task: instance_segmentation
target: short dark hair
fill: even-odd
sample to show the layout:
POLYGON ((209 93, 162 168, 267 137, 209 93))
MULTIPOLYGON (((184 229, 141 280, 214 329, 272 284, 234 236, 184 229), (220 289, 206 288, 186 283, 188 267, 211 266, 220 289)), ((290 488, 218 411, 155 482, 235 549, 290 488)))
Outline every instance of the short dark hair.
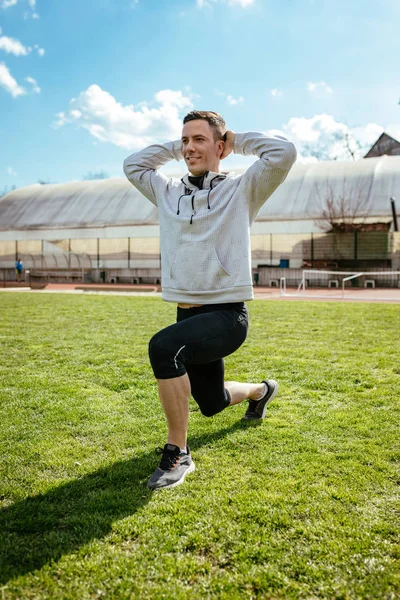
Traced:
POLYGON ((197 120, 203 120, 207 121, 213 130, 214 134, 214 140, 217 141, 224 138, 226 131, 226 123, 222 116, 216 112, 210 111, 205 111, 195 110, 190 112, 185 116, 183 120, 183 125, 190 121, 197 120))

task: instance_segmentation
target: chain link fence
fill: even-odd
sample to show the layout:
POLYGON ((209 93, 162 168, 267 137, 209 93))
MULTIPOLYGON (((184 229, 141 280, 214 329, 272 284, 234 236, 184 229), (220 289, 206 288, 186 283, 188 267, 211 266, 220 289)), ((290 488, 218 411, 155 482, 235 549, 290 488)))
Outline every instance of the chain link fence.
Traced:
MULTIPOLYGON (((71 271, 86 273, 95 272, 90 278, 94 280, 116 279, 118 277, 126 281, 134 281, 141 277, 159 278, 161 267, 160 242, 158 237, 131 237, 114 239, 98 238, 91 238, 52 240, 0 241, 0 268, 3 272, 3 277, 12 280, 15 276, 15 262, 18 257, 22 259, 25 270, 51 272, 54 276, 71 271)), ((364 270, 389 269, 400 270, 400 232, 380 232, 371 232, 291 234, 268 234, 252 236, 252 268, 261 272, 265 269, 276 268, 303 269, 308 268, 335 270, 357 269, 364 270)))

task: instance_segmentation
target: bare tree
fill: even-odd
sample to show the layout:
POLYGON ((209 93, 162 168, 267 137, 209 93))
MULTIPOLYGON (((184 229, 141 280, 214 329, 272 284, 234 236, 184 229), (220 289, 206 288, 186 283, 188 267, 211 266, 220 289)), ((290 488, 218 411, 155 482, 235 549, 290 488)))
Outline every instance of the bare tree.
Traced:
POLYGON ((343 143, 346 150, 353 160, 358 160, 359 156, 356 155, 357 151, 361 156, 362 150, 362 146, 359 140, 354 137, 350 137, 349 132, 346 132, 343 139, 343 143))
POLYGON ((320 216, 318 220, 318 226, 326 232, 335 232, 340 233, 357 231, 362 230, 370 212, 371 204, 368 193, 369 185, 368 181, 362 182, 358 182, 354 185, 350 185, 345 177, 340 187, 334 186, 331 182, 327 181, 323 184, 317 183, 314 186, 314 190, 317 197, 317 209, 320 216))
POLYGON ((321 161, 336 160, 342 160, 346 159, 357 160, 361 157, 365 149, 357 138, 348 131, 336 131, 329 140, 319 141, 312 143, 307 143, 302 145, 302 152, 305 156, 314 157, 321 161))
POLYGON ((335 132, 332 137, 329 141, 324 141, 318 140, 318 142, 310 143, 304 143, 302 146, 302 152, 305 156, 317 158, 319 160, 324 161, 333 160, 337 160, 339 156, 332 156, 332 143, 336 143, 342 140, 343 137, 341 132, 335 132))

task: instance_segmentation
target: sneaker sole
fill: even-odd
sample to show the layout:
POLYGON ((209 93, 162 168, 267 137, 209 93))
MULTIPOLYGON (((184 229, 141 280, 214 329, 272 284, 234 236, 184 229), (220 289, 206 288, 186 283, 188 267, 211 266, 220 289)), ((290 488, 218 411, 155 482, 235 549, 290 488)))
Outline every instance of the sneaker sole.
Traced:
POLYGON ((193 461, 190 466, 188 468, 183 474, 181 478, 177 481, 169 485, 163 486, 156 488, 149 488, 154 490, 152 491, 155 491, 172 488, 182 484, 184 482, 186 475, 194 471, 195 471, 195 465, 193 461))
POLYGON ((269 399, 267 401, 264 406, 262 414, 261 419, 264 419, 266 414, 267 408, 269 404, 274 398, 277 395, 279 387, 278 383, 274 380, 268 380, 266 381, 267 385, 274 384, 275 388, 269 399))

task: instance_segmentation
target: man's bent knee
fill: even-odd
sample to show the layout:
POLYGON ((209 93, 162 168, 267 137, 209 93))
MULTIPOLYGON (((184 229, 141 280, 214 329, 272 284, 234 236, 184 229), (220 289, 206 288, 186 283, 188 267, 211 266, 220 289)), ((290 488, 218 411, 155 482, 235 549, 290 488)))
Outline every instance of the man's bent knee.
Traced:
POLYGON ((211 417, 217 414, 223 410, 224 410, 225 406, 221 407, 205 408, 200 407, 201 413, 202 411, 203 416, 207 417, 211 417))
POLYGON ((194 397, 198 404, 203 415, 207 417, 211 417, 223 411, 229 405, 231 400, 229 392, 225 388, 223 397, 219 396, 213 400, 214 402, 210 401, 210 397, 207 398, 207 404, 203 403, 201 399, 197 399, 195 395, 194 397))
POLYGON ((184 348, 167 327, 155 334, 151 339, 149 343, 149 357, 154 374, 157 379, 166 379, 175 378, 184 375, 186 371, 180 355, 184 348))

